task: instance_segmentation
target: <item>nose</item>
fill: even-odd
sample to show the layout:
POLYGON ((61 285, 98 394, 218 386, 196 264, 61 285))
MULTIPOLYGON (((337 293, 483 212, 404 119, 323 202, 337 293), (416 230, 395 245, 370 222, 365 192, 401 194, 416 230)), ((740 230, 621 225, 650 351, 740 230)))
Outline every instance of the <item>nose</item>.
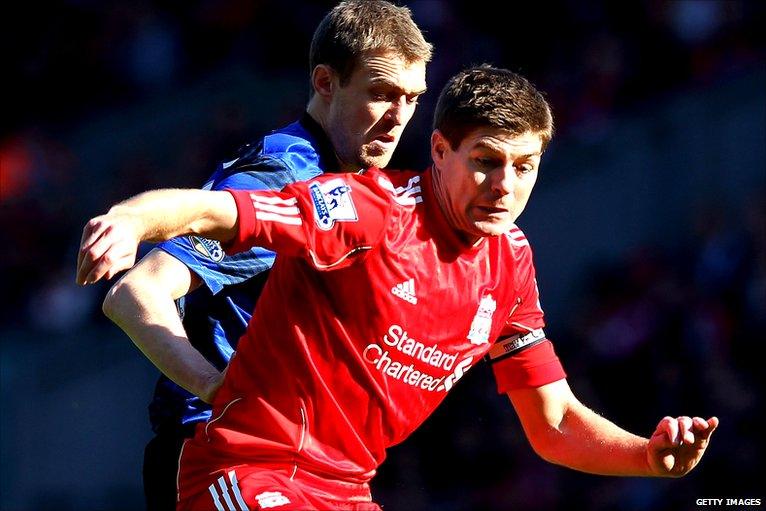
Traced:
POLYGON ((492 191, 502 197, 511 193, 514 189, 517 178, 516 172, 513 163, 510 162, 495 169, 491 176, 491 185, 492 191))
POLYGON ((391 102, 385 116, 387 119, 395 125, 404 125, 412 114, 412 108, 408 104, 405 96, 400 96, 399 98, 391 102))

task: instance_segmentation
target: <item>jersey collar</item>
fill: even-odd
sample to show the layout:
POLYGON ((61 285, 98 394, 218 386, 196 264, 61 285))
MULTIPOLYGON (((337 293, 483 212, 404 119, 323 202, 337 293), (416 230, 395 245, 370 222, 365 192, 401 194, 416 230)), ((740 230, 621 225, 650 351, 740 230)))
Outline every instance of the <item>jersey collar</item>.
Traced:
POLYGON ((319 167, 327 173, 332 173, 339 172, 339 165, 330 139, 322 128, 308 113, 304 111, 299 121, 302 127, 314 138, 317 151, 320 161, 319 167))

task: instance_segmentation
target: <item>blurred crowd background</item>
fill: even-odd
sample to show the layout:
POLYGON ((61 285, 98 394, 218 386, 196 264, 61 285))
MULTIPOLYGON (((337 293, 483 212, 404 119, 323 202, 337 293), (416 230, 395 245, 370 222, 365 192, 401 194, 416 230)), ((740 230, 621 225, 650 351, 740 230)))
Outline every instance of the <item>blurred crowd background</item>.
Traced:
MULTIPOLYGON (((722 424, 702 465, 684 480, 618 479, 581 474, 547 464, 531 452, 507 398, 496 394, 489 368, 475 368, 419 432, 392 451, 375 484, 375 498, 390 510, 697 509, 697 498, 765 498, 761 476, 764 471, 764 381, 758 346, 766 336, 766 3, 755 0, 664 0, 511 2, 418 0, 405 3, 435 48, 425 95, 391 166, 417 168, 427 165, 430 116, 438 92, 450 75, 467 65, 487 62, 521 72, 546 92, 556 114, 557 134, 543 162, 537 188, 519 223, 533 244, 548 327, 576 394, 595 410, 636 433, 648 436, 664 414, 718 415, 722 424)), ((0 353, 1 415, 0 510, 135 510, 143 506, 140 471, 143 444, 151 437, 145 408, 157 373, 130 341, 100 314, 100 302, 109 284, 80 289, 72 282, 82 224, 116 201, 152 187, 196 187, 239 146, 298 117, 309 97, 307 51, 314 27, 334 2, 229 0, 97 2, 90 0, 62 0, 7 6, 1 32, 6 73, 0 133, 0 276, 0 353)))

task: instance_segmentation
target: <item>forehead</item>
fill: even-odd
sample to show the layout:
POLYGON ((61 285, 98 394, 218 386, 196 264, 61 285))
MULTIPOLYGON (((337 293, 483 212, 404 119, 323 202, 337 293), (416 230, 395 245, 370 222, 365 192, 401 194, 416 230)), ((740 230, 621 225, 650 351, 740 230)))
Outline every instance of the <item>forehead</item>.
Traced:
POLYGON ((420 93, 426 89, 425 71, 426 63, 421 60, 409 62, 395 52, 381 51, 365 53, 360 59, 352 75, 351 80, 370 85, 388 85, 402 89, 406 93, 420 93))
POLYGON ((507 131, 498 128, 484 127, 480 127, 469 132, 460 143, 459 150, 471 151, 483 149, 511 156, 525 155, 540 156, 542 152, 542 138, 540 133, 528 131, 522 134, 513 134, 507 131))

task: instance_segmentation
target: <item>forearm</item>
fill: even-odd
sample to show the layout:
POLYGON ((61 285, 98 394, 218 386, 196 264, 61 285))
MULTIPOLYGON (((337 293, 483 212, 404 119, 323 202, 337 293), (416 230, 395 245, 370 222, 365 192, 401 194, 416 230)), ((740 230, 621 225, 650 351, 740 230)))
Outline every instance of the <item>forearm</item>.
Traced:
POLYGON ((603 475, 640 476, 648 476, 652 474, 647 462, 647 449, 648 439, 634 435, 602 417, 575 400, 567 406, 558 424, 549 425, 546 431, 538 432, 537 452, 548 461, 581 471, 603 475))
POLYGON ((159 370, 177 384, 206 401, 210 402, 222 374, 196 350, 190 343, 174 304, 174 298, 160 282, 152 279, 136 279, 129 274, 111 288, 104 302, 104 313, 131 338, 134 343, 159 370))
POLYGON ((224 242, 233 238, 236 233, 237 221, 237 213, 234 201, 229 192, 194 190, 166 189, 142 193, 116 205, 109 210, 109 215, 127 217, 133 222, 142 241, 161 241, 185 234, 197 234, 224 242))
POLYGON ((509 392, 509 396, 519 416, 526 435, 532 446, 539 455, 548 461, 581 471, 604 475, 646 476, 651 474, 647 459, 647 440, 626 431, 584 406, 572 393, 566 380, 560 380, 537 388, 520 389, 509 392))

